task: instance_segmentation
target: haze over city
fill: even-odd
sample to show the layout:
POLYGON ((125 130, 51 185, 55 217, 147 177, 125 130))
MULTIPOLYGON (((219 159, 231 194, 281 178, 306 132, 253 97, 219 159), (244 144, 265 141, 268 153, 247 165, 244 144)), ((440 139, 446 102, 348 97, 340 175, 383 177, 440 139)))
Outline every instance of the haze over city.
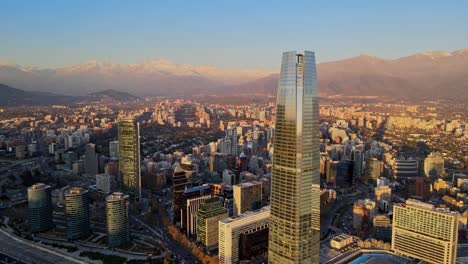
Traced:
POLYGON ((457 264, 468 263, 468 105, 468 15, 468 3, 460 1, 393 1, 388 3, 371 1, 336 2, 330 1, 259 2, 123 1, 37 2, 9 1, 1 3, 0 44, 0 263, 92 263, 115 264, 184 263, 306 263, 339 264, 352 263, 457 264))

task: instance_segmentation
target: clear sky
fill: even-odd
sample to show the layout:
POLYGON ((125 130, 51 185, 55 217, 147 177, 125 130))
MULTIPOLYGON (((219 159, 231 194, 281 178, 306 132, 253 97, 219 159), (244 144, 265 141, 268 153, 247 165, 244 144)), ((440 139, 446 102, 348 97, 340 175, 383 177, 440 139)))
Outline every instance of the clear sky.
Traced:
POLYGON ((202 0, 182 1, 46 1, 0 0, 0 61, 17 63, 24 66, 57 67, 93 60, 127 63, 156 59, 169 59, 183 64, 208 65, 223 68, 266 69, 278 69, 282 50, 314 50, 319 62, 335 60, 365 54, 388 58, 395 58, 423 51, 434 50, 454 50, 468 48, 468 1, 374 1, 255 1, 206 1, 202 0))

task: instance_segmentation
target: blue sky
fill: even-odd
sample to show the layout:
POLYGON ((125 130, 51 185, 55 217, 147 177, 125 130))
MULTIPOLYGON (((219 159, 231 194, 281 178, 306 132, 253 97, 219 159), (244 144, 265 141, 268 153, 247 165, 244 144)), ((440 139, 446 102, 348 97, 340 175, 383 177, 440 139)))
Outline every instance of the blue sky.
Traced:
POLYGON ((468 48, 468 1, 296 1, 202 1, 38 1, 6 0, 0 2, 0 61, 14 62, 24 66, 57 67, 93 60, 128 63, 154 59, 167 59, 186 64, 215 66, 221 68, 278 69, 282 51, 299 49, 315 50, 318 62, 329 61, 366 54, 387 58, 395 58, 427 50, 454 50, 468 48))

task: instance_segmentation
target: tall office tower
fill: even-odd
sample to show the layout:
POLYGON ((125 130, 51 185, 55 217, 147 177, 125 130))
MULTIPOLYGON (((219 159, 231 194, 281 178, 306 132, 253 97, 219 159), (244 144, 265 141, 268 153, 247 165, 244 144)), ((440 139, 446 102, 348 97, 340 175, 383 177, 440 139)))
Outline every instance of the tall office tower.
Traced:
POLYGON ((458 213, 450 211, 448 208, 436 208, 432 205, 412 199, 408 199, 405 204, 394 205, 392 233, 392 249, 395 253, 422 260, 429 263, 446 264, 451 264, 456 263, 458 236, 458 213))
POLYGON ((119 141, 112 141, 110 142, 109 143, 109 157, 112 159, 118 159, 119 157, 119 141))
POLYGON ((181 226, 181 222, 182 212, 185 208, 185 199, 184 192, 187 187, 188 183, 188 179, 185 171, 180 167, 182 166, 178 166, 174 169, 173 178, 173 204, 172 202, 173 210, 173 224, 181 226))
POLYGON ((140 162, 140 140, 139 123, 129 119, 125 119, 118 122, 119 150, 119 169, 120 177, 119 177, 122 190, 126 193, 130 193, 130 197, 139 199, 141 196, 141 185, 140 162))
POLYGON ((180 225, 181 229, 186 232, 188 236, 193 235, 196 231, 197 215, 200 203, 205 200, 211 198, 211 185, 201 185, 203 186, 198 186, 190 188, 185 189, 182 199, 183 206, 181 214, 180 225))
POLYGON ((68 189, 65 193, 65 209, 66 221, 67 228, 66 230, 68 240, 73 240, 83 238, 85 238, 90 234, 89 205, 88 191, 78 187, 68 189))
POLYGON ((354 149, 352 157, 353 157, 354 165, 354 178, 358 179, 362 177, 363 167, 363 155, 362 150, 358 149, 354 149))
POLYGON ((313 219, 312 212, 319 210, 320 205, 312 195, 317 195, 312 190, 314 184, 320 184, 319 162, 320 158, 319 143, 319 114, 315 57, 314 52, 307 51, 300 53, 293 51, 283 53, 279 85, 277 96, 277 106, 274 147, 271 193, 271 209, 268 258, 270 263, 319 263, 319 229, 312 225, 313 219), (317 204, 312 204, 313 200, 317 204))
POLYGON ((228 150, 228 154, 230 154, 236 156, 239 154, 238 151, 237 133, 237 129, 236 128, 233 128, 226 130, 226 138, 231 142, 229 152, 228 150))
POLYGON ((129 230, 129 216, 128 212, 129 206, 129 196, 119 192, 114 192, 106 197, 106 226, 108 237, 108 246, 113 247, 117 247, 122 246, 128 243, 130 239, 129 230))
POLYGON ((262 204, 262 182, 244 182, 246 183, 241 183, 233 186, 234 198, 234 215, 242 214, 248 211, 260 209, 262 204))
POLYGON ((269 247, 268 240, 270 217, 270 206, 266 206, 256 211, 250 211, 236 217, 227 218, 219 221, 219 262, 225 264, 233 264, 238 263, 243 260, 251 260, 253 256, 260 254, 269 247))
POLYGON ((29 217, 29 223, 31 232, 39 232, 47 230, 53 227, 52 216, 52 209, 53 211, 51 192, 51 187, 42 183, 37 183, 28 188, 28 195, 29 217))
POLYGON ((441 154, 436 152, 437 153, 431 153, 425 158, 424 163, 424 172, 427 178, 428 177, 436 177, 444 174, 444 160, 441 154))
POLYGON ((209 250, 217 248, 218 244, 218 240, 219 228, 218 221, 229 217, 227 211, 223 206, 220 200, 220 197, 213 197, 209 199, 202 202, 199 207, 197 221, 197 240, 205 246, 209 250))
POLYGON ((97 174, 98 174, 98 155, 96 152, 95 148, 95 144, 87 144, 85 148, 85 173, 90 176, 94 176, 93 177, 97 174))

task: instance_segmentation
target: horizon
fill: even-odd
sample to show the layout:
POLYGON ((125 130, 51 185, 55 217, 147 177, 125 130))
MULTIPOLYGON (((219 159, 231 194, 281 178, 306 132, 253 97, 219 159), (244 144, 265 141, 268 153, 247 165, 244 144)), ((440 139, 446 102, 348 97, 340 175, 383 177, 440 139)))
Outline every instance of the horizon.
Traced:
POLYGON ((468 24, 468 19, 464 13, 468 6, 466 2, 451 4, 425 1, 423 5, 416 2, 368 3, 363 1, 336 5, 327 2, 286 4, 281 2, 274 2, 269 4, 241 2, 220 4, 180 2, 164 3, 141 2, 136 4, 122 2, 102 3, 86 2, 74 3, 28 2, 14 1, 0 4, 4 14, 4 22, 0 27, 0 35, 7 36, 0 51, 0 61, 12 62, 16 64, 41 68, 59 68, 94 60, 125 64, 157 59, 168 59, 184 65, 203 65, 223 69, 244 69, 273 70, 278 68, 278 55, 281 51, 307 48, 316 51, 318 62, 328 62, 363 54, 369 54, 386 59, 395 59, 423 51, 445 50, 449 51, 458 50, 468 47, 468 35, 464 32, 468 24))

